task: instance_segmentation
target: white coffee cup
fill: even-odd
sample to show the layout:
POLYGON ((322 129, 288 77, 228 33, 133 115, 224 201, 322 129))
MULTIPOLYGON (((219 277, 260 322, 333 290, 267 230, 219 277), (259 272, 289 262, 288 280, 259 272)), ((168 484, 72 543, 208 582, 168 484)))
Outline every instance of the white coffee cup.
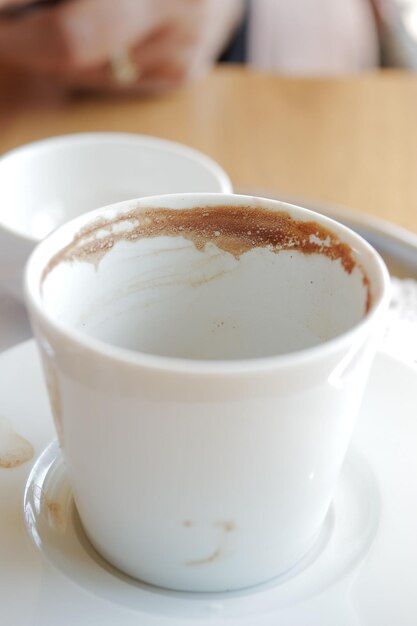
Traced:
POLYGON ((101 132, 73 134, 49 138, 16 148, 0 158, 0 285, 18 297, 22 296, 22 281, 24 265, 36 244, 59 225, 82 213, 117 201, 164 193, 187 192, 232 192, 231 184, 227 175, 219 165, 207 156, 191 148, 169 141, 153 137, 124 133, 101 132))
POLYGON ((42 357, 58 434, 82 525, 94 546, 109 562, 134 577, 159 586, 187 591, 223 591, 253 585, 277 576, 295 565, 312 547, 326 517, 355 422, 388 300, 389 275, 379 255, 358 235, 334 221, 307 210, 271 200, 224 194, 184 194, 148 198, 117 204, 77 218, 57 230, 35 249, 26 271, 27 304, 42 357))

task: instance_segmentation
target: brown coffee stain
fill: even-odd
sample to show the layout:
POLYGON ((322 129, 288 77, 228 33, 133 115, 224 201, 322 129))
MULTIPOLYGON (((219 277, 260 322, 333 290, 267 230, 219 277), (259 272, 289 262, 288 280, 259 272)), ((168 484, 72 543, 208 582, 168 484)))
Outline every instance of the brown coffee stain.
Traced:
POLYGON ((362 272, 363 276, 362 280, 364 286, 366 290, 366 294, 365 313, 368 313, 371 308, 372 304, 372 300, 370 282, 369 278, 366 274, 365 272, 362 272))
POLYGON ((206 558, 188 561, 184 565, 191 566, 197 566, 206 565, 214 562, 218 560, 222 557, 222 552, 220 548, 218 548, 211 554, 207 557, 206 558))
POLYGON ((234 521, 218 521, 213 524, 214 527, 222 529, 225 533, 230 533, 236 530, 236 525, 234 521))
POLYGON ((61 501, 55 498, 48 497, 45 489, 38 485, 33 485, 32 488, 34 498, 36 502, 36 507, 40 509, 42 515, 47 521, 49 526, 52 526, 54 530, 60 533, 66 532, 67 524, 67 512, 70 500, 70 491, 63 494, 59 494, 61 497, 61 501))
POLYGON ((119 240, 134 241, 143 238, 167 236, 172 237, 182 237, 192 242, 198 250, 203 250, 207 244, 212 244, 238 258, 243 254, 255 248, 267 248, 274 252, 286 250, 302 252, 304 254, 322 254, 333 261, 338 260, 349 275, 358 264, 354 258, 351 247, 344 243, 329 229, 313 221, 297 220, 284 211, 272 211, 261 207, 224 205, 173 210, 174 209, 139 207, 121 215, 108 219, 101 218, 83 228, 74 236, 72 241, 51 259, 43 273, 42 282, 55 267, 61 262, 85 261, 98 265, 102 259, 114 246, 119 240))
MULTIPOLYGON (((223 558, 227 558, 231 553, 230 547, 228 547, 228 536, 237 529, 236 523, 232 520, 219 520, 212 524, 213 528, 219 528, 222 532, 218 547, 210 554, 206 557, 200 559, 190 560, 185 562, 185 565, 190 566, 200 566, 210 564, 223 558)), ((183 523, 184 526, 189 527, 195 524, 186 519, 183 523)))
POLYGON ((64 508, 62 504, 53 500, 49 500, 44 493, 42 499, 42 504, 49 520, 56 529, 60 532, 66 531, 67 522, 64 508))
POLYGON ((10 469, 20 466, 33 458, 34 450, 32 444, 16 432, 14 430, 10 422, 6 418, 0 417, 0 468, 10 469))

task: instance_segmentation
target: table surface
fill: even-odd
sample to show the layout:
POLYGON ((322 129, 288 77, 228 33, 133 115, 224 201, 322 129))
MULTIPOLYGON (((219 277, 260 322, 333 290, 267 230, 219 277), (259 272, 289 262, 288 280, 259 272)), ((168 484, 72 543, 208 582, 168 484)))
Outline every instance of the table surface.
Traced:
POLYGON ((221 66, 200 81, 167 95, 142 98, 80 96, 69 99, 40 83, 32 84, 0 71, 0 153, 25 142, 56 134, 98 130, 128 131, 160 136, 191 145, 213 157, 226 169, 237 189, 255 190, 341 205, 391 221, 417 233, 417 75, 399 71, 381 71, 334 79, 297 79, 257 73, 240 66, 221 66))

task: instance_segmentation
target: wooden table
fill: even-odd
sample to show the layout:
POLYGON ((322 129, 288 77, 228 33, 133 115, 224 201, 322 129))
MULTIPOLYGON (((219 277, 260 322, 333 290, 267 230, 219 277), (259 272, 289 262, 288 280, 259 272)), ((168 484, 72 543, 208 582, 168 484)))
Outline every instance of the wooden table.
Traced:
POLYGON ((417 76, 397 71, 378 72, 340 79, 293 79, 255 73, 243 68, 221 67, 199 82, 168 95, 146 98, 75 97, 68 99, 40 85, 33 87, 0 74, 0 152, 35 139, 56 134, 97 130, 131 131, 164 137, 191 145, 209 154, 227 170, 237 188, 268 190, 282 195, 345 205, 357 211, 370 213, 417 232, 417 76))

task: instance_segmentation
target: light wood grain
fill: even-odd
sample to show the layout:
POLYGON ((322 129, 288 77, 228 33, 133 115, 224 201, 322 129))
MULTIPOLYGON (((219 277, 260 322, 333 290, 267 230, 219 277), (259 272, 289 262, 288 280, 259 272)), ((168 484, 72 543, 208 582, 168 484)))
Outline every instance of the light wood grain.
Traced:
POLYGON ((218 68, 205 78, 172 94, 149 98, 122 98, 78 97, 67 100, 62 94, 52 95, 47 89, 11 88, 5 78, 0 76, 0 152, 41 137, 78 131, 111 130, 138 132, 164 137, 191 145, 211 155, 228 171, 236 187, 268 190, 285 195, 345 205, 357 211, 375 215, 417 232, 417 77, 403 72, 378 72, 346 78, 319 80, 293 79, 255 73, 243 68, 218 68))

